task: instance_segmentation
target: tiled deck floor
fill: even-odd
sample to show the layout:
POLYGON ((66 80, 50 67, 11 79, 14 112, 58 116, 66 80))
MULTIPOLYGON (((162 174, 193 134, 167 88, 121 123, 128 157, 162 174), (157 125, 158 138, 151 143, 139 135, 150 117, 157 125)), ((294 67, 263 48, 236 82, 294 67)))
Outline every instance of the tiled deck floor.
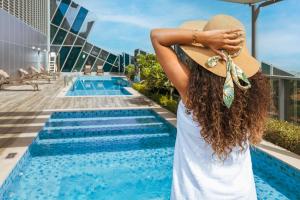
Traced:
MULTIPOLYGON (((64 83, 62 78, 49 84, 44 84, 40 85, 41 90, 36 92, 32 91, 30 86, 26 86, 10 87, 5 90, 0 90, 0 186, 11 170, 26 150, 28 146, 49 117, 52 111, 59 110, 71 110, 104 109, 112 109, 133 108, 142 107, 140 108, 151 107, 173 124, 176 125, 176 116, 172 113, 162 108, 142 95, 137 96, 93 97, 61 97, 60 94, 64 87, 64 83), (17 153, 13 158, 5 158, 11 153, 17 153)), ((279 158, 300 169, 300 157, 276 146, 266 142, 264 142, 259 146, 265 151, 279 158)))

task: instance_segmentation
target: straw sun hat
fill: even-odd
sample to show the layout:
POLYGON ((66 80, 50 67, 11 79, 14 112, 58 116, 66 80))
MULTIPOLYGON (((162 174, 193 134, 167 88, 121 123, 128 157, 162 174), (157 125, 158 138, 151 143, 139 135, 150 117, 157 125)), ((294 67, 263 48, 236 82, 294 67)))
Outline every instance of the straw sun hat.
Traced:
MULTIPOLYGON (((179 47, 194 61, 211 72, 217 75, 222 77, 226 77, 226 73, 227 71, 226 66, 226 62, 222 60, 218 61, 214 67, 208 66, 208 60, 212 57, 217 55, 213 51, 208 48, 203 46, 200 44, 196 44, 194 45, 180 45, 179 47)), ((213 17, 208 21, 198 20, 184 22, 179 28, 196 30, 203 31, 215 30, 234 29, 238 28, 245 29, 242 23, 234 17, 226 15, 217 15, 213 17)), ((260 68, 260 62, 250 55, 247 49, 245 39, 241 50, 237 56, 232 57, 232 61, 241 69, 248 78, 256 74, 260 68)))

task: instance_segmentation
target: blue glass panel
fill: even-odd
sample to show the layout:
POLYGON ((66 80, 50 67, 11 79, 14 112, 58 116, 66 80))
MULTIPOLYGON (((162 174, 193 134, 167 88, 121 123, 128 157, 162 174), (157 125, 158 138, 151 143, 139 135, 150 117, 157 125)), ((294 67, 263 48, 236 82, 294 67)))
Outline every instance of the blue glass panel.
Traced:
POLYGON ((88 54, 84 52, 83 51, 78 59, 76 64, 73 70, 74 71, 76 70, 78 73, 82 68, 84 63, 88 56, 88 54))
POLYGON ((89 56, 85 64, 85 65, 89 65, 93 66, 96 59, 94 56, 89 56))
POLYGON ((72 47, 69 47, 63 46, 60 51, 59 54, 59 59, 60 57, 59 62, 60 62, 59 64, 61 67, 64 63, 71 48, 72 47))
POLYGON ((63 42, 66 36, 67 32, 61 29, 59 29, 56 35, 56 37, 55 37, 53 42, 52 43, 52 44, 56 44, 61 45, 63 42))
POLYGON ((104 72, 110 72, 112 70, 113 66, 107 62, 105 62, 103 69, 104 72))
POLYGON ((99 58, 103 59, 101 60, 106 60, 107 57, 109 53, 103 49, 102 49, 99 55, 99 58))
POLYGON ((81 47, 73 47, 70 53, 66 62, 63 67, 62 72, 71 72, 72 69, 74 64, 75 64, 76 61, 81 50, 81 47))
POLYGON ((57 8, 61 1, 62 0, 50 0, 50 15, 51 19, 50 17, 51 20, 57 8))
POLYGON ((74 34, 70 33, 69 32, 64 42, 64 45, 73 45, 74 41, 75 41, 76 37, 74 34))
POLYGON ((86 40, 84 40, 79 37, 77 37, 75 44, 76 45, 83 46, 85 41, 86 40))
POLYGON ((125 54, 125 66, 129 65, 129 54, 125 54))
POLYGON ((94 46, 91 52, 90 52, 93 56, 97 57, 100 52, 100 48, 99 48, 95 46, 94 46))
POLYGON ((96 59, 98 60, 94 63, 94 65, 92 69, 93 72, 96 72, 97 71, 97 67, 99 66, 103 66, 104 62, 104 61, 100 59, 96 59))
POLYGON ((71 28, 71 32, 76 33, 74 34, 78 34, 83 23, 88 13, 88 10, 82 7, 81 7, 79 11, 71 28))
POLYGON ((110 72, 119 72, 119 67, 118 66, 114 66, 112 65, 110 72))
POLYGON ((75 18, 77 15, 80 8, 81 7, 77 4, 73 2, 72 2, 65 16, 65 18, 61 26, 63 28, 67 30, 69 30, 73 23, 75 19, 75 18))
POLYGON ((87 42, 86 42, 84 46, 83 51, 87 52, 88 54, 90 52, 93 46, 91 45, 93 44, 91 44, 87 42))
POLYGON ((113 54, 109 54, 108 59, 107 57, 107 62, 111 63, 112 64, 113 64, 117 57, 117 56, 113 54))
POLYGON ((71 0, 62 0, 56 12, 52 21, 52 23, 58 26, 60 25, 67 10, 71 2, 71 0))
POLYGON ((52 41, 56 33, 58 28, 56 26, 52 25, 51 24, 50 31, 50 41, 52 41))
POLYGON ((119 57, 117 57, 117 58, 113 64, 113 65, 118 66, 119 66, 119 57))

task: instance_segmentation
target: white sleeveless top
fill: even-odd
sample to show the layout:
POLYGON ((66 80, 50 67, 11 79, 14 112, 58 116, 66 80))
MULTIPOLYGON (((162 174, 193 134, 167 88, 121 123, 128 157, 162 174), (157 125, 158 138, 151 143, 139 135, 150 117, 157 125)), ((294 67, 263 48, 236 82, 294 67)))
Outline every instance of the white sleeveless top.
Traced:
POLYGON ((240 152, 235 148, 225 161, 220 161, 217 157, 212 155, 213 151, 209 144, 207 144, 201 136, 199 124, 193 120, 191 115, 186 114, 184 104, 180 101, 177 112, 177 135, 175 149, 173 168, 173 178, 171 198, 173 200, 232 200, 257 200, 253 174, 249 146, 245 151, 240 152))

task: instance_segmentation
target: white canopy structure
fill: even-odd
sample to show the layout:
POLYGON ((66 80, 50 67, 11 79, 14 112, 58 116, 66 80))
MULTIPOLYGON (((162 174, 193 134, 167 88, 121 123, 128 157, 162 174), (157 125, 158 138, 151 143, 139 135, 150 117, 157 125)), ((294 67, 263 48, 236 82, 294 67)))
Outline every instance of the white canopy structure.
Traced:
POLYGON ((222 0, 224 1, 233 2, 234 3, 249 4, 253 4, 258 3, 263 1, 267 1, 265 0, 222 0))
POLYGON ((251 6, 252 12, 252 56, 255 57, 256 57, 256 22, 259 14, 260 8, 276 3, 281 1, 283 0, 220 0, 223 1, 234 3, 247 4, 250 6, 251 6))

